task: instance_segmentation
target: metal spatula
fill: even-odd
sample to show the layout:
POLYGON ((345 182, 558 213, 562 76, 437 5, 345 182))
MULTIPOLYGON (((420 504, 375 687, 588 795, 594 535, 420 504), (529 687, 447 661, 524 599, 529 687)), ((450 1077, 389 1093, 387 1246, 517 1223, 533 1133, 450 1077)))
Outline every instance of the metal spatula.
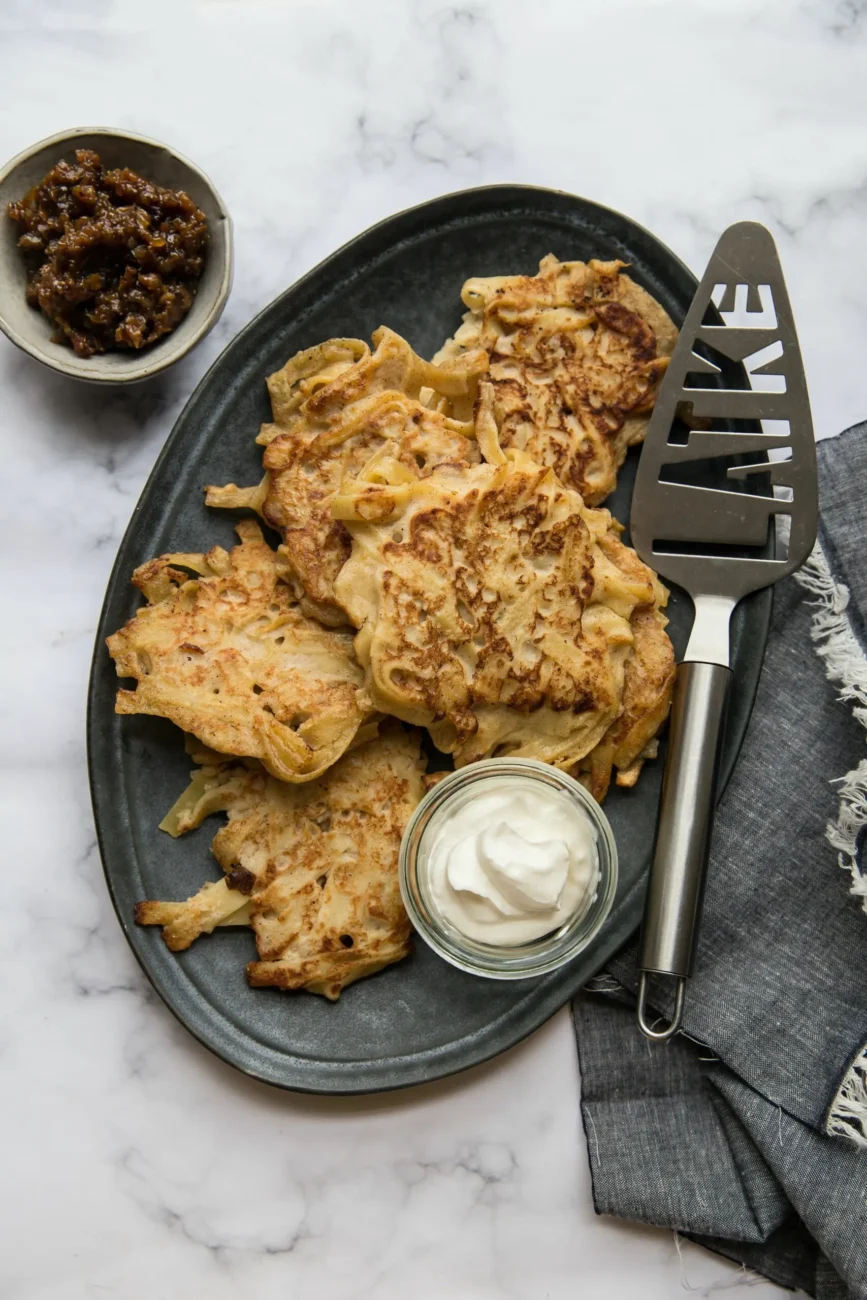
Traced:
POLYGON ((735 604, 746 595, 795 571, 810 554, 817 532, 817 473, 810 407, 794 323, 775 245, 769 231, 755 222, 732 225, 720 238, 688 313, 655 406, 640 459, 631 510, 632 543, 644 562, 689 593, 696 607, 693 628, 675 683, 655 849, 648 888, 640 953, 639 1025, 646 1037, 664 1041, 678 1030, 695 947, 713 812, 718 751, 729 682, 729 623, 735 604), (648 1023, 647 978, 650 972, 676 978, 674 1012, 668 1024, 648 1023), (788 551, 783 559, 774 548, 777 514, 790 516, 788 551), (718 476, 721 487, 692 484, 696 469, 703 478, 718 476), (744 380, 744 368, 751 388, 730 386, 744 380))

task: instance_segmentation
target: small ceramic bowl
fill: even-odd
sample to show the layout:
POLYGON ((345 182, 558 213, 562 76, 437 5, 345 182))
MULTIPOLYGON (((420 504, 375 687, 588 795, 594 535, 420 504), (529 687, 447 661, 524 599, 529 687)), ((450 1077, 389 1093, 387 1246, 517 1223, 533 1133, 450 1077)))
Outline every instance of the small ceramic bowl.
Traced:
POLYGON ((38 142, 12 159, 0 172, 0 326, 13 343, 39 361, 64 375, 87 381, 112 384, 134 383, 156 375, 186 355, 214 327, 224 308, 232 283, 232 223, 221 199, 208 177, 188 160, 160 142, 145 137, 108 128, 88 127, 65 131, 38 142), (7 214, 7 203, 22 198, 62 157, 71 161, 75 148, 95 149, 106 167, 128 167, 161 186, 185 190, 208 217, 209 241, 205 267, 190 311, 173 332, 140 351, 119 351, 79 359, 68 345, 51 342, 54 326, 41 312, 29 306, 25 299, 26 266, 17 244, 19 229, 7 214))
POLYGON ((400 890, 411 923, 427 944, 450 964, 475 975, 500 980, 524 979, 543 975, 562 967, 591 945, 607 919, 615 897, 618 878, 617 847, 609 821, 591 795, 571 776, 536 760, 499 758, 479 761, 450 773, 431 789, 416 808, 404 832, 399 857, 400 890), (592 825, 596 842, 598 877, 592 893, 584 896, 573 914, 565 916, 557 928, 545 936, 519 946, 495 946, 473 940, 462 934, 438 909, 428 878, 429 849, 437 832, 452 813, 484 792, 484 782, 507 777, 527 784, 528 792, 541 785, 566 796, 592 825))

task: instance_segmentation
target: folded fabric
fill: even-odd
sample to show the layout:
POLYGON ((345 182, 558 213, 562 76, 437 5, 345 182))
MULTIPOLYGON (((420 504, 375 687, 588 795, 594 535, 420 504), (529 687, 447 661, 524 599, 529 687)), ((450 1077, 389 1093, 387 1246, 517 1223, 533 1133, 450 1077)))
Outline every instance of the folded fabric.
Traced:
MULTIPOLYGON (((867 510, 867 423, 819 445, 821 525, 817 549, 801 574, 778 585, 761 683, 742 752, 716 817, 697 965, 688 992, 683 1035, 666 1046, 651 1045, 639 1034, 634 1016, 638 945, 633 942, 612 961, 607 975, 573 1001, 582 1080, 582 1106, 597 1211, 673 1228, 783 1284, 827 1300, 867 1296, 867 876, 863 859, 867 822, 867 634, 867 510)), ((651 1003, 670 1014, 668 990, 652 986, 651 1003)))

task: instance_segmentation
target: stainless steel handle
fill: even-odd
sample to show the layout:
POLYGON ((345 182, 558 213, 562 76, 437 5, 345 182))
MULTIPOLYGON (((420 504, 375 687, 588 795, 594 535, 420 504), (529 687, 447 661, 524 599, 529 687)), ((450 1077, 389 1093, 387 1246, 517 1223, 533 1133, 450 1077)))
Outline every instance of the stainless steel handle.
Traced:
POLYGON ((684 997, 684 980, 690 976, 698 927, 711 829, 721 729, 731 671, 715 663, 685 662, 678 667, 673 696, 668 746, 654 854, 645 907, 640 958, 641 976, 639 988, 638 1015, 641 1031, 654 1040, 668 1039, 679 1029, 684 997), (648 1023, 646 1005, 648 971, 673 976, 678 982, 674 1015, 668 1025, 660 1028, 648 1023))

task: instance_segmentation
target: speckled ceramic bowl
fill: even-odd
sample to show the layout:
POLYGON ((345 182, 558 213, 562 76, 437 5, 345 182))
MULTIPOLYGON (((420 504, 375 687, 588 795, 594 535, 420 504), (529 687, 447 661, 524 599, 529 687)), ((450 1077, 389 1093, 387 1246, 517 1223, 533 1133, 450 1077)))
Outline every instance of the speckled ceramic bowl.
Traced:
POLYGON ((188 160, 156 140, 109 128, 87 127, 61 132, 37 143, 16 156, 0 172, 0 327, 12 342, 40 362, 67 376, 87 381, 112 384, 134 383, 156 375, 187 354, 214 327, 224 308, 232 283, 232 223, 221 199, 208 177, 188 160), (7 204, 27 193, 62 157, 70 158, 77 147, 96 150, 107 167, 126 166, 164 187, 185 190, 205 213, 209 228, 209 247, 205 266, 191 310, 174 331, 141 352, 116 352, 79 359, 69 346, 52 342, 53 324, 39 311, 29 306, 25 299, 26 267, 17 243, 18 228, 6 215, 7 204))

